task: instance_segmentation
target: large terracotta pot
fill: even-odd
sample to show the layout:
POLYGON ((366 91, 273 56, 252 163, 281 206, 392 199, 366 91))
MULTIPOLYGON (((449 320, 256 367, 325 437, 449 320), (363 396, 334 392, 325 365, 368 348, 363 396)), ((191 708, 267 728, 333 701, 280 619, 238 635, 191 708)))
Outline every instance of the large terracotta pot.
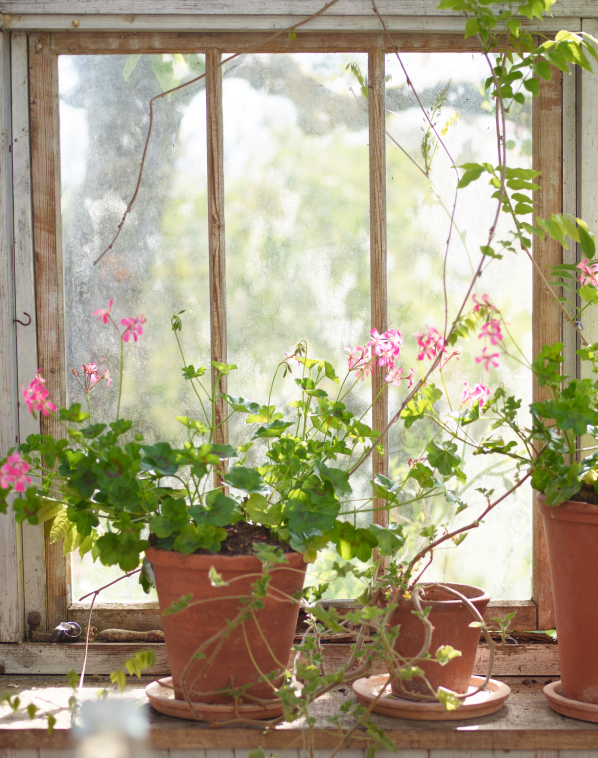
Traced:
POLYGON ((595 651, 598 634, 598 506, 586 503, 569 501, 557 506, 547 506, 543 494, 538 494, 537 498, 543 519, 548 550, 558 641, 561 676, 561 689, 563 697, 588 703, 598 704, 598 655, 595 651))
MULTIPOLYGON (((184 595, 193 594, 193 601, 204 600, 208 601, 162 618, 167 653, 177 699, 185 699, 181 687, 181 678, 185 668, 201 644, 227 627, 227 621, 235 618, 242 603, 238 596, 250 597, 251 586, 262 572, 262 564, 256 556, 188 555, 149 548, 145 553, 153 568, 161 613, 184 595), (213 587, 207 574, 212 566, 227 581, 251 574, 225 587, 213 587)), ((288 663, 299 611, 299 603, 285 602, 279 594, 280 599, 266 598, 262 609, 255 613, 262 632, 251 618, 235 628, 218 651, 212 664, 193 684, 192 701, 209 703, 231 703, 233 698, 221 695, 201 695, 233 686, 237 688, 252 684, 245 692, 255 697, 269 699, 273 698, 271 685, 260 681, 260 672, 268 674, 288 663)), ((280 565, 273 568, 269 594, 276 594, 277 589, 291 596, 302 589, 306 565, 299 553, 286 553, 289 566, 280 565)), ((216 649, 216 642, 205 649, 207 659, 195 660, 186 681, 188 688, 216 649)), ((275 685, 282 680, 278 676, 275 685)))
MULTIPOLYGON (((422 608, 431 607, 429 618, 434 628, 430 650, 433 660, 416 663, 423 671, 435 692, 441 686, 460 694, 467 692, 473 672, 480 633, 479 628, 470 628, 470 624, 476 620, 468 607, 460 600, 439 589, 429 587, 422 596, 422 608), (434 660, 437 648, 448 644, 463 654, 442 666, 434 660)), ((399 606, 390 618, 391 626, 400 625, 400 630, 395 646, 395 651, 405 658, 412 658, 419 653, 424 643, 425 629, 421 620, 413 614, 415 608, 411 599, 401 598, 399 606)), ((467 585, 447 583, 449 587, 453 588, 469 599, 483 617, 490 597, 483 589, 467 585)), ((392 685, 394 694, 401 696, 409 695, 416 698, 422 695, 431 695, 430 691, 422 677, 416 677, 411 681, 402 681, 402 687, 395 681, 392 685)))

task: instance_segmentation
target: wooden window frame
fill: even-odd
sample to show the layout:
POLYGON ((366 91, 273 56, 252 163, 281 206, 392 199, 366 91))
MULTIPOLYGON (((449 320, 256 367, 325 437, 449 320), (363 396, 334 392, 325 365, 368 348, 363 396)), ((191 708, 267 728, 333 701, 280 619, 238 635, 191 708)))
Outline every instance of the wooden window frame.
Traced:
MULTIPOLYGON (((29 313, 33 319, 29 329, 10 324, 8 348, 14 359, 8 379, 0 372, 0 393, 8 385, 13 403, 12 437, 5 432, 11 425, 0 416, 0 451, 41 428, 15 400, 16 389, 43 364, 50 391, 64 403, 66 382, 62 280, 57 67, 58 55, 206 52, 213 62, 224 52, 368 52, 369 62, 370 147, 372 326, 386 330, 386 203, 384 111, 384 54, 390 52, 384 34, 371 31, 299 31, 292 43, 284 35, 268 43, 269 31, 182 32, 142 31, 90 31, 43 31, 45 21, 32 21, 10 22, 10 40, 0 35, 0 64, 9 77, 0 77, 0 99, 3 133, 13 137, 0 143, 0 175, 5 177, 0 200, 0 223, 7 232, 0 239, 0 283, 5 269, 13 279, 14 287, 5 298, 0 284, 0 323, 12 322, 13 314, 29 313)), ((87 623, 87 611, 69 599, 69 561, 63 558, 61 544, 49 545, 40 527, 16 527, 10 516, 0 518, 0 568, 9 588, 6 600, 0 598, 0 643, 27 640, 32 630, 50 629, 66 618, 87 623)), ((579 76, 562 79, 559 73, 550 83, 541 82, 541 95, 533 102, 533 165, 543 172, 543 188, 536 193, 539 217, 562 211, 577 212, 577 137, 579 76)), ((214 168, 209 183, 209 244, 211 272, 224 272, 222 153, 222 121, 219 83, 221 68, 207 78, 208 122, 208 160, 214 168)), ((533 594, 530 600, 492 602, 491 615, 503 615, 517 609, 515 629, 550 628, 554 626, 549 571, 542 528, 535 503, 533 511, 533 594)), ((564 328, 559 310, 533 275, 534 353, 544 342, 566 340, 566 374, 577 375, 576 344, 572 330, 564 328)), ((462 33, 416 30, 392 33, 393 42, 402 51, 472 52, 478 49, 475 40, 464 40, 462 33)), ((157 604, 126 606, 98 603, 91 622, 101 628, 115 625, 141 631, 161 626, 157 604)), ((226 361, 226 315, 223 289, 211 287, 212 355, 226 361)), ((534 240, 534 255, 540 266, 562 262, 560 245, 534 240)), ((373 426, 380 431, 386 426, 387 407, 374 414, 373 426)), ((57 432, 54 419, 42 418, 41 432, 57 432)), ((374 473, 386 473, 387 461, 375 456, 374 473)), ((374 375, 373 393, 383 385, 381 371, 374 375)), ((0 2, 0 10, 10 10, 18 2, 0 2)), ((576 249, 572 245, 565 261, 576 261, 576 249)), ((542 398, 541 389, 534 385, 534 401, 542 398)), ((386 513, 381 511, 373 517, 383 523, 386 513)), ((43 14, 45 3, 37 0, 36 5, 43 14)), ((556 30, 570 18, 552 24, 556 30)), ((118 6, 118 0, 107 0, 107 5, 118 6)), ((430 5, 429 0, 416 0, 421 5, 430 5)))

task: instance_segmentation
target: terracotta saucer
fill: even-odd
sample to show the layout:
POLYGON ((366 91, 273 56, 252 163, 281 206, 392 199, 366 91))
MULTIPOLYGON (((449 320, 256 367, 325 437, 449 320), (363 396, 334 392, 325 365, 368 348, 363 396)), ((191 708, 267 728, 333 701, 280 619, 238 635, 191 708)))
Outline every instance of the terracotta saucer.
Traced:
POLYGON ((557 712, 566 716, 584 721, 598 723, 598 704, 587 703, 580 701, 569 699, 562 695, 561 686, 561 680, 546 685, 543 689, 544 694, 549 702, 550 707, 557 712))
MULTIPOLYGON (((388 694, 384 694, 373 708, 374 712, 393 717, 414 720, 443 721, 462 720, 489 715, 499 710, 511 693, 510 688, 505 684, 496 680, 490 679, 485 690, 478 693, 466 699, 461 706, 454 711, 446 711, 442 703, 414 701, 397 697, 391 694, 390 687, 387 687, 388 694)), ((368 707, 378 694, 388 678, 388 673, 376 676, 359 679, 353 683, 353 689, 360 703, 368 707)), ((484 681, 483 677, 472 676, 469 692, 484 681)))
MULTIPOLYGON (((276 718, 283 713, 282 703, 279 701, 271 705, 265 706, 254 704, 241 704, 235 709, 235 705, 219 704, 193 703, 194 708, 199 716, 211 722, 233 720, 238 717, 254 720, 264 720, 276 718)), ((198 720, 193 711, 186 701, 175 699, 174 692, 172 688, 172 677, 167 677, 151 683, 144 689, 152 706, 162 714, 178 718, 198 720)))

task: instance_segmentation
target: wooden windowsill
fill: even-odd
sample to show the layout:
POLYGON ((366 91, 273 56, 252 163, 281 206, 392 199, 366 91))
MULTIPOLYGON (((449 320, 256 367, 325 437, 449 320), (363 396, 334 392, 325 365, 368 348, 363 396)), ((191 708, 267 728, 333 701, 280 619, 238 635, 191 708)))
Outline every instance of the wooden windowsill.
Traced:
MULTIPOLYGON (((550 678, 501 677, 512 689, 512 696, 498 713, 479 719, 441 723, 409 721, 374 715, 374 719, 400 749, 449 749, 453 750, 522 749, 596 749, 598 745, 598 725, 563 717, 550 709, 541 691, 550 678)), ((105 687, 111 691, 109 696, 138 701, 147 712, 150 723, 149 747, 154 749, 255 748, 259 743, 263 748, 280 750, 287 746, 300 744, 305 731, 302 722, 286 723, 268 733, 263 734, 263 728, 243 725, 216 729, 195 722, 170 718, 157 713, 149 705, 143 689, 148 680, 139 683, 136 679, 121 696, 107 677, 89 676, 84 689, 84 699, 95 700, 97 691, 105 687)), ((4 748, 66 748, 73 744, 70 729, 70 714, 64 708, 73 691, 64 685, 64 678, 0 676, 0 692, 8 691, 21 697, 21 709, 14 715, 6 705, 0 709, 0 745, 4 748), (30 721, 24 708, 33 701, 42 712, 52 712, 58 720, 52 735, 48 734, 45 721, 40 718, 30 721)), ((339 703, 354 696, 349 686, 339 686, 338 691, 318 701, 313 710, 316 720, 315 748, 332 748, 338 744, 338 735, 332 734, 328 718, 338 711, 339 703)), ((365 739, 353 737, 344 747, 363 748, 365 739)), ((349 716, 343 723, 343 727, 349 728, 354 724, 349 716)))

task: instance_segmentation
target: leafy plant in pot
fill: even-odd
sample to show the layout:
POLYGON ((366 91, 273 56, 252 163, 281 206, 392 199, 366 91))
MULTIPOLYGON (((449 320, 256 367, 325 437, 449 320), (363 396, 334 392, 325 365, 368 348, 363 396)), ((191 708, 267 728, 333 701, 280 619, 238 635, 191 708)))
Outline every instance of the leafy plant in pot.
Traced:
MULTIPOLYGON (((110 423, 91 423, 91 396, 111 380, 107 373, 100 376, 94 364, 84 366, 81 384, 89 408, 85 413, 77 402, 68 408, 56 408, 39 372, 23 394, 31 413, 53 414, 63 425, 65 438, 34 434, 1 462, 0 510, 6 512, 8 495, 17 494, 13 507, 17 521, 35 524, 53 520, 64 525, 65 551, 90 552, 105 565, 118 565, 125 572, 136 571, 145 553, 140 581, 146 592, 155 578, 163 618, 166 643, 177 698, 202 702, 264 701, 283 677, 293 640, 306 567, 332 539, 347 553, 357 549, 366 561, 375 547, 387 554, 403 543, 399 525, 384 529, 375 525, 361 531, 358 545, 345 538, 352 525, 340 519, 341 501, 351 495, 348 471, 337 467, 336 461, 359 461, 375 443, 377 435, 345 405, 360 376, 349 372, 341 384, 330 362, 308 358, 303 343, 276 368, 288 376, 300 369, 295 417, 286 420, 271 403, 272 386, 267 405, 223 395, 233 414, 241 414, 257 427, 252 442, 238 446, 215 444, 214 407, 220 379, 236 367, 213 362, 214 380, 209 388, 200 381, 206 370, 185 365, 183 375, 193 384, 204 420, 177 417, 187 432, 187 441, 176 450, 167 441, 147 445, 120 414, 125 343, 142 335, 145 318, 122 319, 120 329, 112 315, 113 302, 95 312, 96 317, 117 330, 121 344, 121 363, 116 420, 110 423), (253 444, 263 445, 261 465, 248 465, 247 454, 253 444)), ((179 312, 171 321, 180 348, 181 317, 179 312)))

